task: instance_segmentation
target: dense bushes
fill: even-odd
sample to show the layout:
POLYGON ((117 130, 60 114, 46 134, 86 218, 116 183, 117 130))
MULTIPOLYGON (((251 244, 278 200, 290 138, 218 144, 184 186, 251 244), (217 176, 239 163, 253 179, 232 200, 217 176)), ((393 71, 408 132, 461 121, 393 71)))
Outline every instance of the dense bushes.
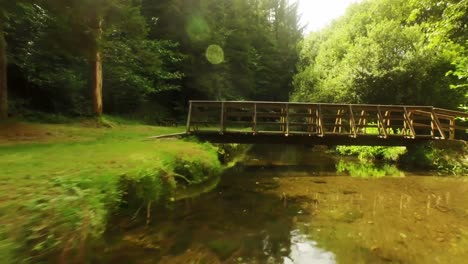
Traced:
MULTIPOLYGON (((405 147, 361 146, 340 146, 336 147, 336 151, 341 155, 350 156, 357 156, 363 164, 373 164, 368 161, 374 162, 383 161, 396 164, 401 167, 409 169, 415 169, 432 170, 447 174, 464 175, 468 175, 468 149, 467 144, 461 141, 447 142, 449 141, 435 141, 430 143, 411 146, 406 148, 405 147)), ((343 164, 338 164, 338 170, 345 171, 369 171, 370 168, 360 166, 358 169, 355 165, 343 164)))
POLYGON ((458 142, 434 142, 422 145, 415 146, 408 148, 408 152, 403 156, 401 161, 404 166, 419 169, 426 169, 428 168, 442 172, 458 175, 468 175, 468 148, 466 143, 460 141, 458 142))
POLYGON ((405 147, 391 147, 375 146, 377 147, 369 146, 337 146, 336 149, 337 152, 342 155, 354 156, 358 156, 360 160, 364 161, 373 160, 373 161, 377 160, 381 160, 391 162, 396 162, 399 160, 400 156, 407 152, 405 147))

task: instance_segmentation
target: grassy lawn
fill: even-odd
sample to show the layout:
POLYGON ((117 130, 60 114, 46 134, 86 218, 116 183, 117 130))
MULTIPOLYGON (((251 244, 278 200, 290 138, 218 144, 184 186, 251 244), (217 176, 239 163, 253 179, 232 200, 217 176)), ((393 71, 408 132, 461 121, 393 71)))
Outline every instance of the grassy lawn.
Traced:
POLYGON ((100 236, 105 229, 108 216, 122 201, 123 194, 144 202, 151 202, 169 198, 176 185, 176 176, 182 177, 185 182, 197 183, 208 179, 211 174, 219 173, 221 166, 217 158, 217 150, 212 145, 173 139, 154 141, 145 141, 146 137, 184 131, 183 127, 155 127, 136 124, 115 125, 111 128, 99 128, 91 123, 84 122, 66 125, 53 125, 22 123, 0 124, 0 263, 9 263, 30 258, 32 263, 48 254, 72 255, 75 250, 83 251, 89 241, 100 236))

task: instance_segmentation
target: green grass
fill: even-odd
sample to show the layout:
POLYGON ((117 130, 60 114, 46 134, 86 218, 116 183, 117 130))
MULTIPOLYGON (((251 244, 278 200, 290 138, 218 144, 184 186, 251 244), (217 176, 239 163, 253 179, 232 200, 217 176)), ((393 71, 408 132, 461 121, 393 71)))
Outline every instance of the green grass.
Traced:
POLYGON ((114 211, 124 198, 146 203, 154 202, 171 198, 177 182, 192 183, 200 183, 219 173, 221 168, 217 155, 217 149, 211 145, 177 140, 145 141, 146 137, 170 133, 182 132, 183 128, 154 127, 135 124, 131 125, 121 125, 113 123, 112 128, 100 128, 91 122, 82 122, 78 124, 58 125, 18 124, 2 124, 0 136, 0 259, 2 263, 16 263, 22 261, 36 262, 47 255, 62 254, 72 257, 75 252, 84 251, 90 241, 100 237, 104 231, 110 212, 114 211))

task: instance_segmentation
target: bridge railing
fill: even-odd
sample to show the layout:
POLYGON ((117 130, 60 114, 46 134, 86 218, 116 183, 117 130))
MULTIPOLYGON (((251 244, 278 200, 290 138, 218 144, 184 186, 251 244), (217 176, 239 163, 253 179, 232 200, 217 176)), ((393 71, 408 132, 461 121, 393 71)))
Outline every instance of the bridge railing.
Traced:
POLYGON ((383 105, 355 104, 325 104, 303 103, 269 102, 198 101, 190 101, 189 113, 187 123, 187 133, 229 133, 260 134, 306 135, 323 137, 329 135, 340 135, 352 137, 357 137, 365 135, 372 135, 383 138, 393 137, 414 138, 455 139, 455 130, 466 130, 466 128, 456 125, 456 117, 468 118, 467 113, 425 106, 383 105))

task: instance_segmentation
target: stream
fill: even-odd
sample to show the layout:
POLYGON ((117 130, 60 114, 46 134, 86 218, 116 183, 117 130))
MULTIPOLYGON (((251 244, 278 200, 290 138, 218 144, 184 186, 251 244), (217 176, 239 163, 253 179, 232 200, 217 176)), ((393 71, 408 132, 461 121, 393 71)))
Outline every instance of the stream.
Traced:
POLYGON ((175 202, 167 208, 156 209, 150 226, 140 225, 113 230, 107 235, 105 249, 92 263, 161 263, 166 264, 269 263, 294 264, 371 263, 467 263, 468 255, 468 178, 443 177, 427 172, 410 172, 382 166, 383 172, 364 178, 365 172, 353 177, 353 172, 337 168, 360 163, 351 157, 345 160, 327 153, 322 149, 264 146, 254 148, 241 164, 225 172, 216 188, 212 191, 193 198, 175 202))

